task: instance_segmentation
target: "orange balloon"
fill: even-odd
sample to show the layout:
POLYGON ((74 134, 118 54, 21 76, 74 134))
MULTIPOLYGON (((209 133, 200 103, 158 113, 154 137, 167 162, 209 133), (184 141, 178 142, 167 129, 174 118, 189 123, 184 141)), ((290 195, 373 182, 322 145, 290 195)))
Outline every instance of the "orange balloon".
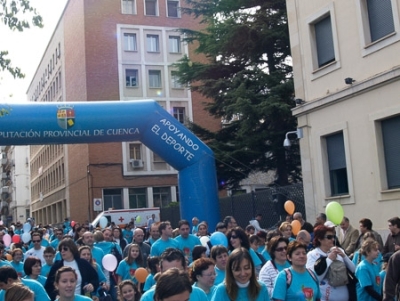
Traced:
POLYGON ((295 210, 295 206, 294 204, 291 200, 287 200, 284 204, 284 208, 286 212, 290 215, 294 215, 293 214, 295 210))
POLYGON ((297 220, 293 220, 291 223, 292 229, 292 233, 295 235, 299 234, 298 233, 301 229, 301 223, 297 220))
POLYGON ((139 283, 143 283, 145 282, 148 275, 148 271, 144 268, 138 268, 135 272, 135 277, 139 283))
POLYGON ((12 255, 7 253, 6 255, 5 255, 7 260, 10 261, 12 260, 12 255))

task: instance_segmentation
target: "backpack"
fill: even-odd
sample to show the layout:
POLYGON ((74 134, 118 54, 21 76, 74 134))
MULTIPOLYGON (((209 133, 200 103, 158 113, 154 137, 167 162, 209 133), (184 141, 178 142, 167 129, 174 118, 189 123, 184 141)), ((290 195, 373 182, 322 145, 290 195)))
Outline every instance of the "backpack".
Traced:
MULTIPOLYGON (((284 269, 286 276, 286 280, 287 288, 289 288, 291 284, 292 280, 292 273, 289 267, 284 269)), ((316 276, 312 270, 308 268, 306 269, 310 275, 314 280, 316 282, 317 286, 319 286, 319 282, 316 276)))
POLYGON ((329 267, 327 275, 328 283, 333 287, 343 286, 348 284, 349 280, 348 281, 348 276, 347 269, 345 263, 339 260, 333 260, 333 261, 329 267))

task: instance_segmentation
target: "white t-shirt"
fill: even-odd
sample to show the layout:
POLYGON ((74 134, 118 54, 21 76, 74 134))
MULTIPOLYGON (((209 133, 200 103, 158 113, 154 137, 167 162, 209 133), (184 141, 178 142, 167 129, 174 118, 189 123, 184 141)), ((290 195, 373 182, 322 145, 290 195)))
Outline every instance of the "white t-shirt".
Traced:
MULTIPOLYGON (((81 293, 82 278, 80 273, 79 268, 76 261, 74 260, 69 262, 65 260, 64 261, 64 266, 68 266, 74 269, 78 277, 77 280, 77 284, 75 290, 75 294, 76 294, 80 295, 81 293)), ((84 286, 86 285, 85 283, 84 286)))
POLYGON ((42 266, 45 264, 46 264, 46 262, 44 258, 44 253, 45 247, 41 246, 42 247, 38 250, 37 250, 33 248, 29 249, 25 254, 25 259, 24 257, 25 261, 27 257, 32 256, 39 258, 41 260, 42 266))

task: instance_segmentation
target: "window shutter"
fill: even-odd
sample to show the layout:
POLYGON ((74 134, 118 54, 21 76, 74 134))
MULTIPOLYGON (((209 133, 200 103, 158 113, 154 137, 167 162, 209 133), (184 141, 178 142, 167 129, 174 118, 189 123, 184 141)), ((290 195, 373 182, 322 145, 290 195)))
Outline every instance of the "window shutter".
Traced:
POLYGON ((344 144, 343 133, 341 132, 336 134, 328 136, 326 138, 328 157, 329 171, 341 169, 346 167, 345 151, 344 144))
POLYGON ((371 43, 395 31, 392 9, 391 0, 367 0, 368 13, 371 39, 371 43))
POLYGON ((318 66, 321 67, 335 60, 334 48, 332 30, 331 17, 329 16, 314 24, 316 40, 317 54, 318 62, 318 66))
POLYGON ((386 170, 388 186, 389 189, 398 188, 400 187, 400 116, 388 119, 381 122, 383 140, 386 170))

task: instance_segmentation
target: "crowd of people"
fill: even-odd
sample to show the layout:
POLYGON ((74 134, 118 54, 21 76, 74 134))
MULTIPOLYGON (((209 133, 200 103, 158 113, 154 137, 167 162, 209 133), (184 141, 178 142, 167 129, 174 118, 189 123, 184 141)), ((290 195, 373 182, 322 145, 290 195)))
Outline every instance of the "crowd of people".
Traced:
POLYGON ((2 254, 0 265, 0 301, 44 301, 48 300, 71 301, 100 300, 131 301, 137 300, 150 301, 188 301, 250 300, 254 301, 283 300, 318 300, 329 301, 378 300, 391 301, 398 300, 400 281, 400 217, 395 217, 388 220, 389 235, 384 243, 380 234, 372 229, 372 221, 366 217, 359 220, 358 229, 350 224, 350 220, 345 216, 340 225, 335 225, 322 213, 317 216, 314 225, 304 220, 299 211, 278 224, 276 229, 268 231, 259 226, 263 216, 259 214, 246 225, 238 226, 234 217, 227 216, 211 230, 206 222, 195 217, 190 221, 180 220, 176 229, 167 221, 157 221, 153 215, 149 228, 136 228, 132 222, 121 229, 113 224, 103 228, 91 229, 90 225, 65 221, 63 228, 38 227, 31 218, 25 224, 17 223, 0 231, 0 247, 2 254), (300 223, 301 228, 293 234, 292 218, 300 223), (217 244, 212 240, 215 233, 223 237, 217 244), (114 258, 115 266, 111 268, 107 258, 114 258), (138 276, 138 270, 147 271, 144 278, 138 276))

